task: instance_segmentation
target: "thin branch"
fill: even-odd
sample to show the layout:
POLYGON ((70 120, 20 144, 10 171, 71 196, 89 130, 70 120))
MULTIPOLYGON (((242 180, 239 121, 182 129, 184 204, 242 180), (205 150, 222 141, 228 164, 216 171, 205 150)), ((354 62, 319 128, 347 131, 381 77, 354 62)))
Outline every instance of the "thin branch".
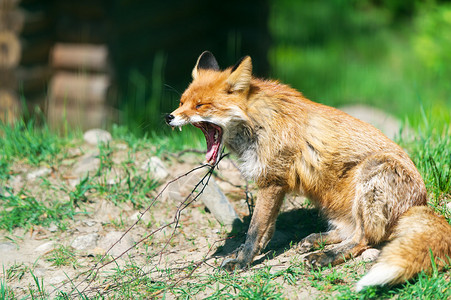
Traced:
MULTIPOLYGON (((122 257, 138 245, 164 229, 174 225, 172 232, 159 251, 153 254, 152 258, 159 256, 158 263, 148 271, 129 281, 132 282, 153 272, 160 264, 167 247, 175 235, 180 220, 181 212, 186 208, 196 201, 203 192, 207 185, 215 168, 220 161, 229 154, 225 154, 221 156, 216 165, 212 166, 205 164, 197 167, 185 173, 166 183, 162 190, 158 193, 147 207, 139 216, 135 222, 126 230, 118 240, 114 243, 109 248, 96 264, 88 270, 79 274, 73 279, 65 282, 58 287, 54 292, 62 288, 70 282, 73 290, 67 295, 85 295, 89 293, 105 294, 106 292, 118 287, 128 282, 114 283, 110 282, 104 283, 104 287, 96 286, 91 286, 101 270, 112 263, 117 263, 118 259, 122 257), (142 238, 133 245, 125 250, 118 256, 107 262, 102 264, 110 251, 116 245, 131 231, 156 202, 167 188, 169 185, 194 172, 205 167, 209 168, 206 173, 193 188, 189 194, 184 200, 179 203, 176 210, 172 221, 159 227, 142 238), (79 289, 84 282, 88 284, 80 291, 79 289), (82 277, 76 285, 74 281, 82 277), (199 187, 201 189, 196 193, 199 187)), ((196 263, 194 268, 184 277, 179 279, 171 285, 173 287, 180 283, 182 280, 188 278, 208 259, 205 258, 196 263)), ((207 254, 209 254, 212 248, 219 241, 215 241, 210 248, 207 254)))

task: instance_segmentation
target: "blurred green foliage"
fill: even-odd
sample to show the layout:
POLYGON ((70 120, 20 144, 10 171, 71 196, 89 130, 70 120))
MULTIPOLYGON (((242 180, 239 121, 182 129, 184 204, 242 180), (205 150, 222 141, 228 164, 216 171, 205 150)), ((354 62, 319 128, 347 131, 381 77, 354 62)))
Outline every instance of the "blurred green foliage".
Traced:
POLYGON ((449 4, 413 1, 377 1, 373 0, 355 1, 332 0, 326 1, 272 1, 271 17, 269 23, 273 38, 273 44, 270 54, 272 72, 271 76, 289 84, 303 92, 305 96, 315 101, 338 107, 347 104, 364 103, 378 107, 403 119, 407 117, 412 125, 422 124, 421 109, 438 112, 451 109, 451 87, 449 83, 451 50, 451 12, 449 4))
POLYGON ((443 5, 427 7, 421 12, 417 18, 415 23, 418 33, 413 39, 415 52, 424 64, 435 71, 440 72, 449 72, 451 61, 451 4, 443 4, 443 5))

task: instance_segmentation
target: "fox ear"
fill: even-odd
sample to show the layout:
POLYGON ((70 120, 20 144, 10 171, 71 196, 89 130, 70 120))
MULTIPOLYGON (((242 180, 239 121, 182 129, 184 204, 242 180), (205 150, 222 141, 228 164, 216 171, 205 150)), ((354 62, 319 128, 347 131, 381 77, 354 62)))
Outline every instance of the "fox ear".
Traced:
POLYGON ((246 56, 241 59, 231 70, 231 74, 229 76, 227 81, 230 87, 230 91, 234 92, 237 91, 245 91, 249 89, 252 76, 252 62, 250 57, 246 56))
POLYGON ((194 68, 192 72, 192 76, 195 80, 198 76, 198 72, 200 69, 209 70, 219 71, 219 66, 214 56, 211 52, 208 51, 204 51, 199 57, 194 68))

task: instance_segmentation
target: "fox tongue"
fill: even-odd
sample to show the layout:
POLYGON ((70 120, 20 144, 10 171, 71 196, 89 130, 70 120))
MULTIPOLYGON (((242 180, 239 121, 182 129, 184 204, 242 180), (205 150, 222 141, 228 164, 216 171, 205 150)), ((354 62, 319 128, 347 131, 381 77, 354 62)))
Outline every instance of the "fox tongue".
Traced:
POLYGON ((215 136, 215 130, 211 130, 207 133, 209 134, 205 134, 207 145, 206 161, 210 163, 215 163, 217 154, 218 154, 219 148, 219 144, 215 139, 214 134, 215 136))
POLYGON ((205 136, 207 145, 206 161, 210 164, 215 164, 217 160, 220 149, 222 136, 221 128, 215 125, 205 122, 201 122, 203 123, 192 124, 201 129, 205 136))

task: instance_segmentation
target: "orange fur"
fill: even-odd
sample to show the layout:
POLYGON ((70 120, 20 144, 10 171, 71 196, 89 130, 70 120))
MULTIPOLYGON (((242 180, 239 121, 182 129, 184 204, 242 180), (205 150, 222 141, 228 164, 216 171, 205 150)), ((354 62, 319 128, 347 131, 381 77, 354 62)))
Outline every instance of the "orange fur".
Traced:
MULTIPOLYGON (((220 71, 212 54, 206 51, 199 58, 193 72, 193 81, 181 97, 180 107, 166 118, 170 126, 182 126, 190 123, 203 129, 209 143, 207 161, 213 164, 218 160, 216 148, 223 144, 238 156, 241 170, 247 178, 255 181, 259 188, 256 206, 244 245, 239 250, 235 258, 225 260, 223 266, 228 269, 246 267, 266 245, 274 232, 275 221, 285 194, 289 192, 295 192, 307 196, 324 214, 328 220, 331 228, 329 232, 307 236, 299 245, 299 252, 310 252, 320 238, 326 238, 326 243, 335 245, 327 251, 307 254, 306 260, 312 267, 339 263, 350 257, 358 255, 370 246, 394 239, 382 252, 382 260, 390 265, 401 259, 406 262, 398 264, 402 270, 397 278, 408 279, 420 271, 432 267, 422 258, 422 263, 413 263, 415 258, 430 255, 423 250, 429 246, 437 257, 451 256, 451 240, 423 239, 422 235, 402 231, 410 226, 425 229, 424 235, 434 235, 438 229, 451 236, 451 227, 426 209, 427 194, 422 178, 411 160, 403 150, 374 127, 333 108, 310 101, 297 91, 276 81, 262 80, 252 77, 252 65, 250 57, 245 57, 235 67, 220 71), (423 226, 422 219, 428 219, 428 226, 423 226), (414 241, 422 246, 407 246, 414 241)), ((386 282, 376 282, 362 283, 358 288, 373 284, 397 284, 397 279, 386 282)))

